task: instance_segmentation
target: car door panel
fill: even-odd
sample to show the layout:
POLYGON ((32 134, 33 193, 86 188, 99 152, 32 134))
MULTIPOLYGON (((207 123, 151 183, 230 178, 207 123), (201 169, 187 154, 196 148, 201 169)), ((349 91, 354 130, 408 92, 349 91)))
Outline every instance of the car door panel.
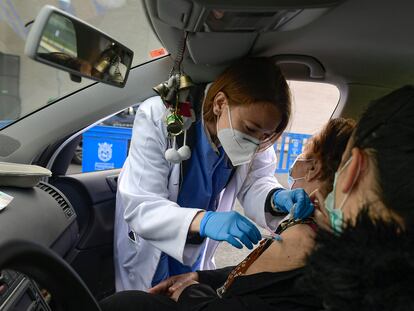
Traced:
POLYGON ((114 292, 113 240, 116 191, 117 181, 120 169, 111 170, 60 176, 52 180, 51 183, 65 194, 73 206, 76 212, 79 229, 79 237, 74 248, 65 258, 79 274, 89 287, 93 294, 98 298, 104 297, 114 292))

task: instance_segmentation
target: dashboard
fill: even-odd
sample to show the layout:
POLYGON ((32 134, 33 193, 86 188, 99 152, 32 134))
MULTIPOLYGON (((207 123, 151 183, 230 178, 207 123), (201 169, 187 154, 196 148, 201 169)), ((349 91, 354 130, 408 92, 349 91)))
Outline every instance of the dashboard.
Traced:
MULTIPOLYGON (((28 188, 0 187, 0 191, 14 198, 0 213, 0 244, 12 239, 26 240, 39 244, 51 249, 63 257, 68 253, 75 244, 79 236, 78 228, 75 211, 68 199, 58 189, 47 183, 41 181, 35 188, 28 188)), ((23 274, 10 270, 2 270, 0 274, 0 311, 12 310, 21 311, 50 310, 47 291, 41 290, 38 284, 23 274)))

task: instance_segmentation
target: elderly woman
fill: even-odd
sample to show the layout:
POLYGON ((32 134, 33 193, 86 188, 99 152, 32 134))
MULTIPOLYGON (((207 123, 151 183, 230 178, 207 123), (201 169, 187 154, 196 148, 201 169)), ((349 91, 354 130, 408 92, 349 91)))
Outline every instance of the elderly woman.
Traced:
POLYGON ((321 231, 317 240, 317 247, 308 260, 305 282, 301 285, 307 288, 322 301, 326 310, 334 311, 345 310, 414 310, 414 289, 412 285, 414 281, 414 232, 412 224, 414 217, 414 86, 406 86, 370 104, 358 124, 354 134, 350 140, 335 178, 333 190, 326 198, 318 192, 315 196, 320 203, 317 214, 319 223, 327 225, 334 231, 330 233, 321 231))

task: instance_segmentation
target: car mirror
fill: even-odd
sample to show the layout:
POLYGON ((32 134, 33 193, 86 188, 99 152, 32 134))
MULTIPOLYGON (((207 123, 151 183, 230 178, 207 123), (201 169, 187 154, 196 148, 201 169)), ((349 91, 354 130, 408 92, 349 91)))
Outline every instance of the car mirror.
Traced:
POLYGON ((133 51, 97 29, 75 17, 52 6, 48 5, 42 8, 31 27, 25 46, 25 54, 34 60, 60 69, 69 72, 73 81, 80 82, 83 77, 119 87, 124 87, 131 67, 133 56, 133 51))

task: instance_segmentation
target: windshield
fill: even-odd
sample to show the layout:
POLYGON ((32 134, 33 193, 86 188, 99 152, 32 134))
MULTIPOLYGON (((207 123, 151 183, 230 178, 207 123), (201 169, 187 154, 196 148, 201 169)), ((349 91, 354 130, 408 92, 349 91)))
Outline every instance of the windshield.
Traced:
POLYGON ((68 73, 33 61, 24 55, 24 47, 28 29, 25 24, 33 20, 44 5, 49 4, 72 14, 96 27, 134 51, 133 66, 147 61, 159 54, 161 45, 151 29, 139 0, 57 0, 53 1, 41 0, 7 0, 0 2, 0 129, 9 124, 61 97, 71 93, 94 82, 90 80, 84 79, 79 83, 71 81, 68 73))

